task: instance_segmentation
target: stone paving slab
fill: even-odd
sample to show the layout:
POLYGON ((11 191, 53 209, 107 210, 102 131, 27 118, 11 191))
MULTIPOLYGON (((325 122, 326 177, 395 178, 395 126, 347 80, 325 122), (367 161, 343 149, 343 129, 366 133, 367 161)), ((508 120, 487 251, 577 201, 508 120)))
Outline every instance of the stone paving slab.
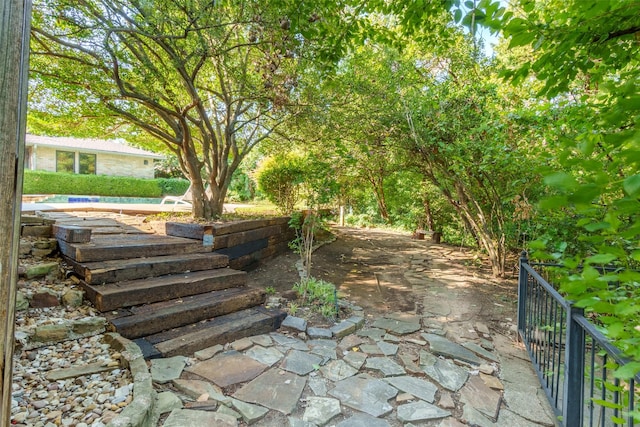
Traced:
POLYGON ((365 363, 365 368, 377 370, 381 372, 386 376, 395 376, 402 375, 406 374, 406 370, 389 358, 385 357, 368 357, 365 363))
POLYGON ((242 417, 244 421, 248 424, 252 424, 261 419, 270 411, 266 408, 241 401, 237 399, 232 399, 232 405, 238 412, 242 417))
POLYGON ((235 398, 243 401, 257 404, 272 409, 279 411, 285 414, 290 414, 295 408, 306 384, 306 378, 289 372, 282 371, 275 369, 271 369, 264 373, 245 385, 233 394, 235 398))
POLYGON ((96 362, 96 363, 66 368, 55 369, 48 372, 45 377, 50 381, 55 381, 78 377, 81 376, 91 376, 92 374, 96 374, 104 372, 111 371, 117 367, 107 365, 102 362, 96 362))
POLYGON ((311 389, 316 396, 322 397, 326 397, 328 389, 327 385, 327 381, 322 377, 315 375, 317 376, 309 376, 308 380, 308 384, 311 389))
POLYGON ((359 347, 362 352, 368 355, 374 356, 377 355, 381 355, 385 354, 383 352, 377 344, 364 344, 359 347))
POLYGON ((337 338, 341 338, 346 336, 356 331, 357 329, 357 324, 346 320, 345 320, 330 328, 333 336, 337 338))
POLYGON ((176 379, 172 381, 173 386, 179 391, 183 393, 190 398, 197 399, 206 394, 208 399, 211 399, 219 402, 223 404, 230 404, 230 398, 224 395, 221 389, 208 381, 180 379, 176 379))
POLYGON ((277 345, 290 349, 305 351, 309 350, 308 345, 302 340, 277 333, 273 333, 269 335, 277 345))
POLYGON ((382 341, 381 341, 377 343, 377 345, 385 356, 394 356, 398 351, 399 347, 398 345, 382 341))
POLYGON ((483 348, 479 345, 473 342, 466 342, 461 345, 471 351, 477 355, 492 362, 499 362, 498 356, 490 352, 483 348))
POLYGON ((319 356, 297 350, 292 350, 284 359, 280 367, 285 370, 300 375, 305 375, 319 368, 323 359, 319 356))
POLYGON ((328 394, 339 399, 342 404, 378 418, 391 412, 393 408, 387 401, 396 396, 399 391, 381 380, 369 376, 365 374, 360 375, 337 382, 335 388, 328 394))
POLYGON ((228 427, 237 427, 238 424, 236 419, 228 415, 205 411, 195 410, 178 409, 173 411, 165 421, 162 427, 205 426, 228 427))
POLYGON ((438 389, 433 383, 422 379, 410 376, 401 376, 395 377, 384 378, 385 381, 399 390, 408 393, 429 403, 433 403, 435 399, 435 395, 438 389))
MULTIPOLYGON (((341 339, 337 347, 342 350, 352 350, 358 347, 362 344, 368 342, 368 338, 366 338, 356 334, 351 334, 341 339)), ((360 332, 362 331, 357 331, 360 332)))
POLYGON ((289 422, 288 427, 316 427, 318 426, 313 423, 296 418, 292 417, 289 417, 288 420, 289 422))
POLYGON ((175 409, 183 409, 183 404, 181 399, 172 392, 166 391, 167 392, 158 393, 157 397, 156 406, 156 411, 161 415, 172 411, 175 409))
POLYGON ((343 355, 343 360, 357 370, 361 368, 366 361, 367 355, 361 352, 350 351, 343 355))
POLYGON ((416 402, 398 406, 397 411, 397 419, 403 422, 423 422, 446 417, 452 414, 451 413, 436 406, 422 401, 416 402))
POLYGON ((424 351, 421 352, 420 362, 421 366, 428 377, 446 389, 455 392, 461 388, 464 385, 468 378, 469 374, 467 370, 456 365, 452 361, 440 359, 433 355, 424 351))
POLYGON ((283 359, 285 355, 274 347, 267 347, 267 348, 257 345, 247 350, 244 354, 261 363, 268 366, 271 366, 283 359))
POLYGON ((224 348, 223 347, 222 345, 218 344, 213 346, 212 346, 196 352, 194 354, 195 357, 200 360, 205 360, 209 359, 213 357, 217 354, 222 352, 224 348))
POLYGON ((377 341, 382 340, 386 333, 387 332, 383 329, 377 328, 368 328, 360 330, 357 333, 358 336, 371 338, 377 341))
POLYGON ((336 427, 391 427, 388 421, 366 414, 357 414, 337 424, 336 427))
POLYGON ((429 349, 431 353, 442 356, 467 362, 475 365, 479 365, 483 362, 474 353, 460 345, 438 335, 434 334, 423 333, 422 337, 429 342, 429 349))
POLYGON ((307 344, 312 350, 319 347, 331 349, 335 350, 337 347, 337 343, 335 340, 329 339, 312 339, 307 341, 307 344))
POLYGON ((160 359, 153 359, 151 362, 151 366, 150 371, 153 381, 161 384, 169 382, 180 377, 186 365, 186 358, 183 356, 175 356, 175 357, 160 359))
POLYGON ((386 317, 374 321, 372 327, 382 329, 390 333, 401 335, 405 335, 410 334, 417 331, 421 329, 420 323, 419 321, 409 322, 387 318, 386 317))
POLYGON ((504 398, 510 410, 519 415, 531 421, 544 425, 548 425, 549 421, 554 419, 554 415, 544 392, 541 388, 536 375, 525 351, 515 346, 511 340, 499 334, 495 334, 494 340, 497 350, 500 355, 500 377, 504 386, 504 398))
POLYGON ((273 345, 273 341, 271 337, 269 335, 263 334, 262 335, 258 335, 256 336, 250 337, 251 341, 255 344, 264 347, 270 347, 273 345))
POLYGON ((345 360, 336 360, 328 363, 327 365, 323 366, 320 370, 324 377, 332 381, 340 381, 357 374, 358 370, 344 361, 345 360))
POLYGON ((321 427, 325 425, 330 421, 341 413, 341 408, 339 400, 325 397, 309 397, 307 400, 307 406, 303 416, 303 420, 314 424, 321 427))
POLYGON ((187 368, 186 371, 192 373, 209 380, 221 387, 225 387, 251 380, 264 371, 268 366, 240 353, 234 352, 228 352, 215 356, 214 358, 200 362, 191 367, 187 368))
POLYGON ((498 415, 502 398, 502 394, 488 387, 479 376, 471 376, 464 386, 460 390, 460 400, 464 405, 465 408, 473 408, 481 413, 486 417, 494 422, 497 420, 498 415))

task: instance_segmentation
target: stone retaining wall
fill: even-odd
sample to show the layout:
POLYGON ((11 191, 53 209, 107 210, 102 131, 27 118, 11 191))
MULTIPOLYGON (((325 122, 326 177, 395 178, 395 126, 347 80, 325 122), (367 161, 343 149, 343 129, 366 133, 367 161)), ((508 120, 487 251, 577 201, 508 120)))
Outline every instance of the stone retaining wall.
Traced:
POLYGON ((57 241, 53 236, 53 225, 55 221, 35 216, 21 216, 21 221, 20 232, 21 236, 19 250, 19 258, 25 258, 31 256, 38 258, 46 257, 51 255, 57 251, 57 241))

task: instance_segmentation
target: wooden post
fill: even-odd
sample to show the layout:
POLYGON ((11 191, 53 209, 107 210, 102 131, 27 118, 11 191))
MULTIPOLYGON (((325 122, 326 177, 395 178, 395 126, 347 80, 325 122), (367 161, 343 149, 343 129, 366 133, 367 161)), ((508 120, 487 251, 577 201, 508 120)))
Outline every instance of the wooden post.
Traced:
POLYGON ((0 242, 0 353, 2 357, 0 364, 0 425, 10 425, 12 378, 12 357, 14 346, 15 303, 20 222, 26 118, 26 108, 31 0, 3 0, 0 9, 0 232, 1 237, 0 242))

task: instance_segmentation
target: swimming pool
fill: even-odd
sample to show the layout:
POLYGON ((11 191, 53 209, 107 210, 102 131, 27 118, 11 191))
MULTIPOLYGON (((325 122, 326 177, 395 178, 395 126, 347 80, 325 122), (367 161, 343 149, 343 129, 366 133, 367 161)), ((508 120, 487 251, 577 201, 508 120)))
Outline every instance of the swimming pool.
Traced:
POLYGON ((108 203, 131 204, 160 204, 161 198, 126 197, 98 196, 74 195, 54 195, 37 202, 40 203, 108 203))

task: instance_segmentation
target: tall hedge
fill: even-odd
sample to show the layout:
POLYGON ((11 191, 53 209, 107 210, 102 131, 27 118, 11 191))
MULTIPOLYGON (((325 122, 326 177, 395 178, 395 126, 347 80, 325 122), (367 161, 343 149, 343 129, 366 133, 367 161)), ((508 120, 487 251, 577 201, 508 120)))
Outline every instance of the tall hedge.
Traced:
POLYGON ((23 194, 61 194, 132 197, 149 197, 154 198, 169 195, 183 195, 189 185, 189 181, 184 179, 147 179, 98 175, 85 175, 40 171, 24 170, 23 194))

